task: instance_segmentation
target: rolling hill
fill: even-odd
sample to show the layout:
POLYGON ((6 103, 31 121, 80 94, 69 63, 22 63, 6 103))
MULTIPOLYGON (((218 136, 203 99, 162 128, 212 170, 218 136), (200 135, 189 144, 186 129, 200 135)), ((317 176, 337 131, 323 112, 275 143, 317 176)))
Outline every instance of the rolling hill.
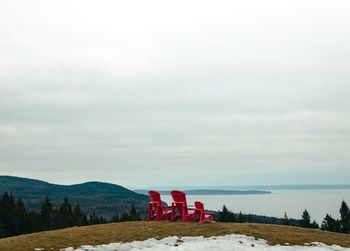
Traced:
POLYGON ((89 214, 94 211, 100 216, 110 218, 117 212, 120 214, 125 211, 129 211, 132 204, 142 213, 144 214, 149 200, 148 196, 136 193, 121 186, 113 184, 100 182, 90 182, 73 185, 63 185, 51 184, 47 182, 32 179, 9 176, 0 176, 0 192, 1 196, 5 192, 11 192, 16 199, 22 198, 27 208, 36 210, 40 209, 41 204, 43 199, 47 196, 50 198, 55 205, 61 202, 66 195, 72 203, 80 202, 81 206, 86 213, 89 214))

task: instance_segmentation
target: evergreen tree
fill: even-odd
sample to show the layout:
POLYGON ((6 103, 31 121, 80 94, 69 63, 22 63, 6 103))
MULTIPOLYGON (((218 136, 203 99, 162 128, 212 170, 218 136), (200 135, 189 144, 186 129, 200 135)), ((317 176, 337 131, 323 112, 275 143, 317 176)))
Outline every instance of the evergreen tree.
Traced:
POLYGON ((335 232, 341 232, 340 222, 339 220, 335 220, 331 215, 327 214, 322 223, 321 228, 323 230, 335 232))
POLYGON ((20 198, 17 202, 16 206, 15 217, 15 233, 13 234, 22 234, 26 232, 26 214, 27 214, 25 206, 22 200, 20 198))
POLYGON ((253 220, 251 214, 249 214, 248 217, 247 221, 250 223, 254 221, 253 220))
POLYGON ((288 217, 286 212, 285 212, 283 220, 283 225, 290 225, 290 221, 288 217))
POLYGON ((85 213, 83 215, 83 226, 85 226, 89 224, 88 219, 85 213))
POLYGON ((238 222, 242 223, 246 222, 246 218, 244 214, 240 211, 238 218, 238 222))
POLYGON ((219 211, 219 216, 218 221, 223 222, 234 222, 236 221, 235 216, 233 212, 229 211, 225 205, 223 205, 222 211, 219 211))
POLYGON ((339 210, 341 218, 340 221, 341 225, 341 229, 343 233, 349 233, 350 229, 350 213, 349 208, 346 202, 343 199, 341 206, 340 210, 339 210))
POLYGON ((0 202, 0 210, 1 208, 0 214, 0 218, 6 230, 6 235, 9 236, 16 234, 16 216, 15 214, 16 210, 16 206, 15 201, 11 193, 5 192, 0 202))
POLYGON ((123 212, 120 218, 120 222, 127 221, 129 220, 129 214, 127 212, 123 212))
POLYGON ((1 216, 0 218, 0 238, 3 238, 7 236, 7 232, 5 226, 2 221, 1 216))
POLYGON ((311 226, 311 217, 307 210, 305 209, 301 217, 302 217, 301 224, 302 227, 306 228, 310 228, 311 226))
POLYGON ((112 217, 111 221, 114 222, 119 222, 119 215, 117 211, 116 214, 112 217))
POLYGON ((71 205, 67 197, 65 197, 58 210, 57 211, 55 216, 54 223, 55 228, 63 228, 70 227, 74 225, 72 207, 71 209, 71 205))
POLYGON ((229 214, 229 210, 227 209, 226 205, 223 205, 223 206, 221 213, 222 217, 223 216, 221 221, 224 221, 226 215, 227 216, 229 214))
POLYGON ((45 230, 47 230, 52 229, 53 225, 53 207, 51 202, 49 198, 47 197, 46 197, 43 202, 42 205, 40 212, 40 216, 42 225, 45 230))
POLYGON ((94 211, 90 214, 89 223, 91 225, 97 224, 101 223, 99 221, 99 217, 97 217, 95 211, 94 211))
POLYGON ((321 225, 321 229, 323 230, 330 231, 335 231, 335 224, 336 220, 331 217, 331 215, 327 214, 323 220, 321 225))
POLYGON ((99 224, 103 224, 107 223, 107 221, 104 217, 100 217, 99 220, 99 224))
POLYGON ((310 225, 310 228, 318 229, 319 227, 318 223, 314 220, 310 225))
POLYGON ((27 213, 26 218, 26 232, 29 233, 42 231, 42 227, 40 214, 34 211, 31 211, 27 213))
POLYGON ((73 224, 76 226, 80 226, 84 225, 85 221, 84 223, 85 219, 84 216, 85 216, 81 209, 80 204, 78 201, 73 210, 73 224))
POLYGON ((349 234, 350 232, 350 211, 349 209, 348 217, 349 229, 349 234))
POLYGON ((141 220, 140 216, 135 207, 134 204, 133 204, 131 208, 130 213, 129 220, 132 221, 137 221, 141 220))

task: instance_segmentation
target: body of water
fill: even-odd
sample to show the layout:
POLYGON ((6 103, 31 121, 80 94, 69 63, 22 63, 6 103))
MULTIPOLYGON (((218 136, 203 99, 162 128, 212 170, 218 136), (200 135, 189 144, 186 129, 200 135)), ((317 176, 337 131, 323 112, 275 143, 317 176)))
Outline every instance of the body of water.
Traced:
MULTIPOLYGON (((328 190, 271 190, 272 194, 254 195, 197 195, 187 196, 188 204, 193 205, 195 200, 202 201, 205 205, 206 209, 215 210, 221 210, 224 203, 228 209, 236 213, 240 212, 261 215, 271 216, 283 218, 285 212, 287 212, 288 217, 293 218, 300 219, 303 211, 306 208, 311 215, 313 221, 314 219, 320 224, 327 213, 332 215, 333 218, 340 218, 339 210, 342 200, 345 200, 350 208, 350 189, 332 189, 328 190)), ((162 200, 170 204, 172 200, 170 196, 162 195, 162 200)))

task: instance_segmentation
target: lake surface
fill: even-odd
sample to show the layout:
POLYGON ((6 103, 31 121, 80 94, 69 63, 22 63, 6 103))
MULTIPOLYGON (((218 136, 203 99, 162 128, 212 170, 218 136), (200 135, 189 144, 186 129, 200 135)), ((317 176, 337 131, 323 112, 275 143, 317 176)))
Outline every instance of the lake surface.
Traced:
MULTIPOLYGON (((339 210, 342 200, 345 200, 350 208, 350 189, 332 189, 328 190, 271 190, 272 194, 254 195, 197 195, 187 196, 188 204, 193 205, 195 200, 202 201, 205 205, 206 209, 215 210, 221 210, 224 203, 228 209, 236 213, 241 211, 247 213, 278 217, 282 218, 284 216, 284 212, 287 212, 288 217, 293 218, 300 219, 304 209, 307 209, 311 216, 312 220, 316 220, 320 224, 327 213, 332 215, 333 218, 340 218, 339 210)), ((170 196, 162 195, 162 200, 170 204, 172 200, 170 196)))

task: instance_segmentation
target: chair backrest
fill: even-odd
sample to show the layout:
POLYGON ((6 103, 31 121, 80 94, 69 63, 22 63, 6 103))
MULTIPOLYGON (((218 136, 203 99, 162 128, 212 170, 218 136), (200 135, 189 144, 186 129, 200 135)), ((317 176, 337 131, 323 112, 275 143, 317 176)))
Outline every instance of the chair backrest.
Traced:
POLYGON ((185 214, 187 214, 188 210, 187 207, 186 194, 184 192, 176 190, 172 190, 174 191, 171 191, 171 195, 176 206, 178 208, 179 212, 184 212, 182 211, 183 209, 185 214))
POLYGON ((178 202, 185 203, 185 206, 187 206, 186 195, 184 192, 176 190, 172 190, 174 191, 171 191, 171 195, 173 199, 173 200, 175 203, 178 202))
POLYGON ((196 209, 201 211, 204 212, 204 204, 202 202, 196 201, 194 202, 195 206, 196 209))
POLYGON ((148 193, 150 197, 151 201, 151 202, 155 202, 159 204, 157 205, 161 205, 162 204, 161 200, 160 193, 156 191, 149 191, 148 193))
POLYGON ((204 210, 204 204, 202 202, 196 201, 194 202, 195 206, 197 215, 198 218, 199 216, 199 221, 202 222, 210 222, 212 219, 212 215, 210 214, 206 214, 204 210))

